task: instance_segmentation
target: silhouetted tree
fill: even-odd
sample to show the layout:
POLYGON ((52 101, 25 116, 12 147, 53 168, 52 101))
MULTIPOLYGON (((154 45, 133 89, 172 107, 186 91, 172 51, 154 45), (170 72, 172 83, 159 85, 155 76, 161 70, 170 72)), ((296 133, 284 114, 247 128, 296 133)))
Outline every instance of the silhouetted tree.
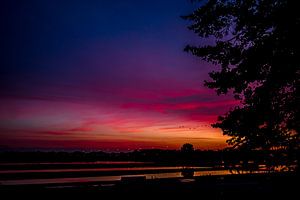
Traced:
POLYGON ((191 14, 183 17, 192 23, 189 28, 201 37, 210 38, 210 45, 198 46, 186 46, 185 50, 207 61, 220 66, 220 70, 208 73, 212 80, 204 82, 207 87, 215 89, 218 95, 233 92, 235 98, 241 101, 241 104, 224 115, 219 117, 217 122, 212 126, 222 129, 224 134, 232 137, 227 142, 234 148, 273 150, 285 150, 291 160, 299 159, 297 155, 299 151, 300 101, 300 70, 299 66, 300 50, 300 13, 296 1, 290 0, 208 0, 199 2, 203 4, 191 14))
POLYGON ((188 143, 184 143, 186 144, 183 144, 181 148, 181 152, 184 153, 189 154, 194 152, 194 148, 192 144, 188 143))

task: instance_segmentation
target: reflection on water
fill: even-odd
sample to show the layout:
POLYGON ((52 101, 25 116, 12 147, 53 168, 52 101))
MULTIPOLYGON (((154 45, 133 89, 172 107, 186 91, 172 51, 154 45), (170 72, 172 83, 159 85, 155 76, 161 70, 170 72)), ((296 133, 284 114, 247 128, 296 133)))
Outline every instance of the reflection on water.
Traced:
MULTIPOLYGON (((114 171, 112 172, 121 171, 133 171, 152 170, 181 170, 182 168, 183 167, 176 166, 174 167, 132 167, 128 168, 124 167, 112 168, 102 168, 82 169, 53 169, 29 170, 2 170, 1 169, 0 174, 8 174, 27 173, 39 173, 58 172, 109 172, 114 171)), ((210 169, 213 167, 193 167, 193 169, 197 170, 204 169, 210 169)))
MULTIPOLYGON (((96 182, 102 182, 117 181, 121 180, 121 176, 100 176, 98 177, 90 177, 68 178, 64 178, 42 179, 37 179, 15 180, 2 180, 1 179, 0 184, 5 185, 25 185, 44 184, 52 184, 57 183, 55 184, 64 183, 75 183, 96 182)), ((173 172, 171 173, 165 173, 143 174, 138 174, 145 176, 147 180, 148 179, 152 179, 171 178, 182 178, 182 173, 180 172, 173 172)), ((231 174, 229 170, 213 170, 209 171, 195 171, 194 176, 202 176, 221 175, 226 175, 231 174)), ((263 173, 263 171, 257 171, 253 173, 263 173)))
POLYGON ((127 161, 95 161, 93 162, 43 162, 25 163, 0 163, 0 166, 14 165, 18 165, 20 166, 25 165, 23 166, 30 165, 85 165, 92 164, 90 165, 96 164, 107 165, 114 164, 118 165, 135 164, 150 164, 153 162, 145 162, 127 161))
MULTIPOLYGON (((150 162, 113 161, 99 161, 97 162, 68 162, 46 163, 0 163, 1 169, 0 167, 0 185, 24 185, 47 184, 57 184, 80 183, 99 182, 102 184, 108 184, 112 181, 120 181, 122 176, 130 175, 139 176, 145 176, 146 179, 178 178, 192 178, 198 176, 223 175, 233 174, 233 170, 218 169, 218 170, 211 167, 195 167, 167 166, 147 166, 150 162), (16 179, 20 174, 26 175, 27 179, 16 179), (34 169, 31 165, 40 165, 39 169, 34 169), (52 176, 51 173, 55 173, 57 178, 47 178, 52 176), (68 173, 74 177, 62 177, 68 173), (50 168, 54 165, 61 165, 55 169, 50 168), (82 176, 80 172, 91 172, 82 176), (102 176, 100 176, 95 172, 104 172, 102 176), (1 178, 1 177, 6 174, 10 175, 5 178, 1 178), (100 166, 95 167, 95 164, 100 164, 100 166), (20 166, 15 169, 14 166, 20 166), (110 172, 119 172, 114 174, 110 172), (14 180, 9 180, 10 178, 14 180)), ((262 173, 265 171, 251 171, 251 173, 262 173)), ((242 173, 249 173, 249 171, 245 171, 242 173)))

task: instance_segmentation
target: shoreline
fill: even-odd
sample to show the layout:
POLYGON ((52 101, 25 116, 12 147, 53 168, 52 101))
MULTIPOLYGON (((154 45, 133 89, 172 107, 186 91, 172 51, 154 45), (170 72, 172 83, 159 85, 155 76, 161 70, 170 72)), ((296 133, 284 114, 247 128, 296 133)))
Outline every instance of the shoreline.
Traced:
MULTIPOLYGON (((29 194, 29 195, 37 193, 57 195, 64 193, 74 197, 77 194, 84 194, 88 195, 92 194, 113 196, 122 194, 127 195, 132 195, 137 193, 152 194, 201 194, 206 196, 218 194, 219 195, 224 195, 225 199, 237 194, 244 195, 253 195, 258 198, 260 196, 266 196, 275 198, 281 196, 298 195, 298 190, 296 189, 299 184, 299 173, 293 172, 286 172, 282 173, 254 174, 223 175, 220 175, 196 177, 190 179, 180 178, 150 179, 139 181, 132 181, 90 182, 86 183, 58 184, 8 186, 0 185, 0 192, 12 195, 17 193, 20 194, 29 194)), ((211 199, 215 199, 213 195, 211 199)))

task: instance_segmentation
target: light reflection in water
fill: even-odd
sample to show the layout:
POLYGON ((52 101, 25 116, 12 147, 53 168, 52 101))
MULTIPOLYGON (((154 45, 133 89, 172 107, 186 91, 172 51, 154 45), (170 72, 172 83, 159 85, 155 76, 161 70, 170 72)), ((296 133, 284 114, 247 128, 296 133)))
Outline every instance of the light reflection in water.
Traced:
MULTIPOLYGON (((68 178, 64 178, 42 179, 36 179, 14 180, 2 180, 1 179, 0 184, 5 185, 27 185, 46 184, 52 184, 57 183, 55 184, 70 183, 76 183, 97 182, 102 182, 117 181, 121 180, 121 176, 100 176, 98 177, 88 177, 68 178)), ((140 175, 146 176, 146 179, 151 179, 172 178, 182 178, 182 176, 181 172, 173 172, 169 173, 165 173, 143 174, 137 174, 140 175)), ((194 175, 197 176, 221 175, 226 175, 231 174, 229 170, 213 170, 209 171, 195 171, 194 175)), ((262 171, 256 171, 252 173, 265 173, 262 171)))
POLYGON ((18 165, 16 166, 36 165, 86 165, 97 164, 106 165, 115 164, 119 165, 134 164, 140 165, 138 164, 151 164, 154 162, 146 162, 128 161, 96 161, 92 162, 37 162, 19 163, 0 163, 0 166, 14 165, 14 166, 18 165))
MULTIPOLYGON (((107 168, 101 168, 81 169, 42 169, 38 170, 34 169, 35 170, 2 170, 1 169, 0 174, 8 174, 27 173, 39 173, 58 172, 109 172, 114 171, 112 172, 121 171, 133 171, 152 170, 181 170, 182 168, 183 167, 176 166, 174 167, 127 167, 107 168)), ((193 167, 193 169, 197 170, 204 169, 210 169, 213 167, 193 167)))

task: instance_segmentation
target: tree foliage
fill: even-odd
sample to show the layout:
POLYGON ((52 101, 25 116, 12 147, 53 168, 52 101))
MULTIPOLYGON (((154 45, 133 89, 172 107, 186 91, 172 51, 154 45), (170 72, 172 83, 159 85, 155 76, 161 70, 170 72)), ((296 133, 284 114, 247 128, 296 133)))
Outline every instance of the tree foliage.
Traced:
POLYGON ((232 91, 235 98, 241 100, 241 105, 234 108, 224 115, 219 117, 217 122, 212 126, 222 129, 224 134, 232 137, 227 142, 235 148, 258 149, 272 150, 277 149, 283 149, 294 152, 299 150, 300 115, 299 110, 300 100, 299 96, 300 88, 300 70, 299 66, 300 50, 300 13, 298 8, 297 1, 289 0, 209 0, 201 2, 201 6, 192 13, 183 17, 191 22, 189 28, 202 38, 214 38, 212 44, 204 46, 186 46, 185 50, 209 62, 219 65, 221 70, 208 73, 212 80, 205 81, 206 87, 215 89, 218 95, 225 94, 232 91))
POLYGON ((181 148, 181 152, 186 153, 186 154, 194 152, 194 148, 192 144, 188 143, 184 143, 186 144, 183 144, 181 148))

